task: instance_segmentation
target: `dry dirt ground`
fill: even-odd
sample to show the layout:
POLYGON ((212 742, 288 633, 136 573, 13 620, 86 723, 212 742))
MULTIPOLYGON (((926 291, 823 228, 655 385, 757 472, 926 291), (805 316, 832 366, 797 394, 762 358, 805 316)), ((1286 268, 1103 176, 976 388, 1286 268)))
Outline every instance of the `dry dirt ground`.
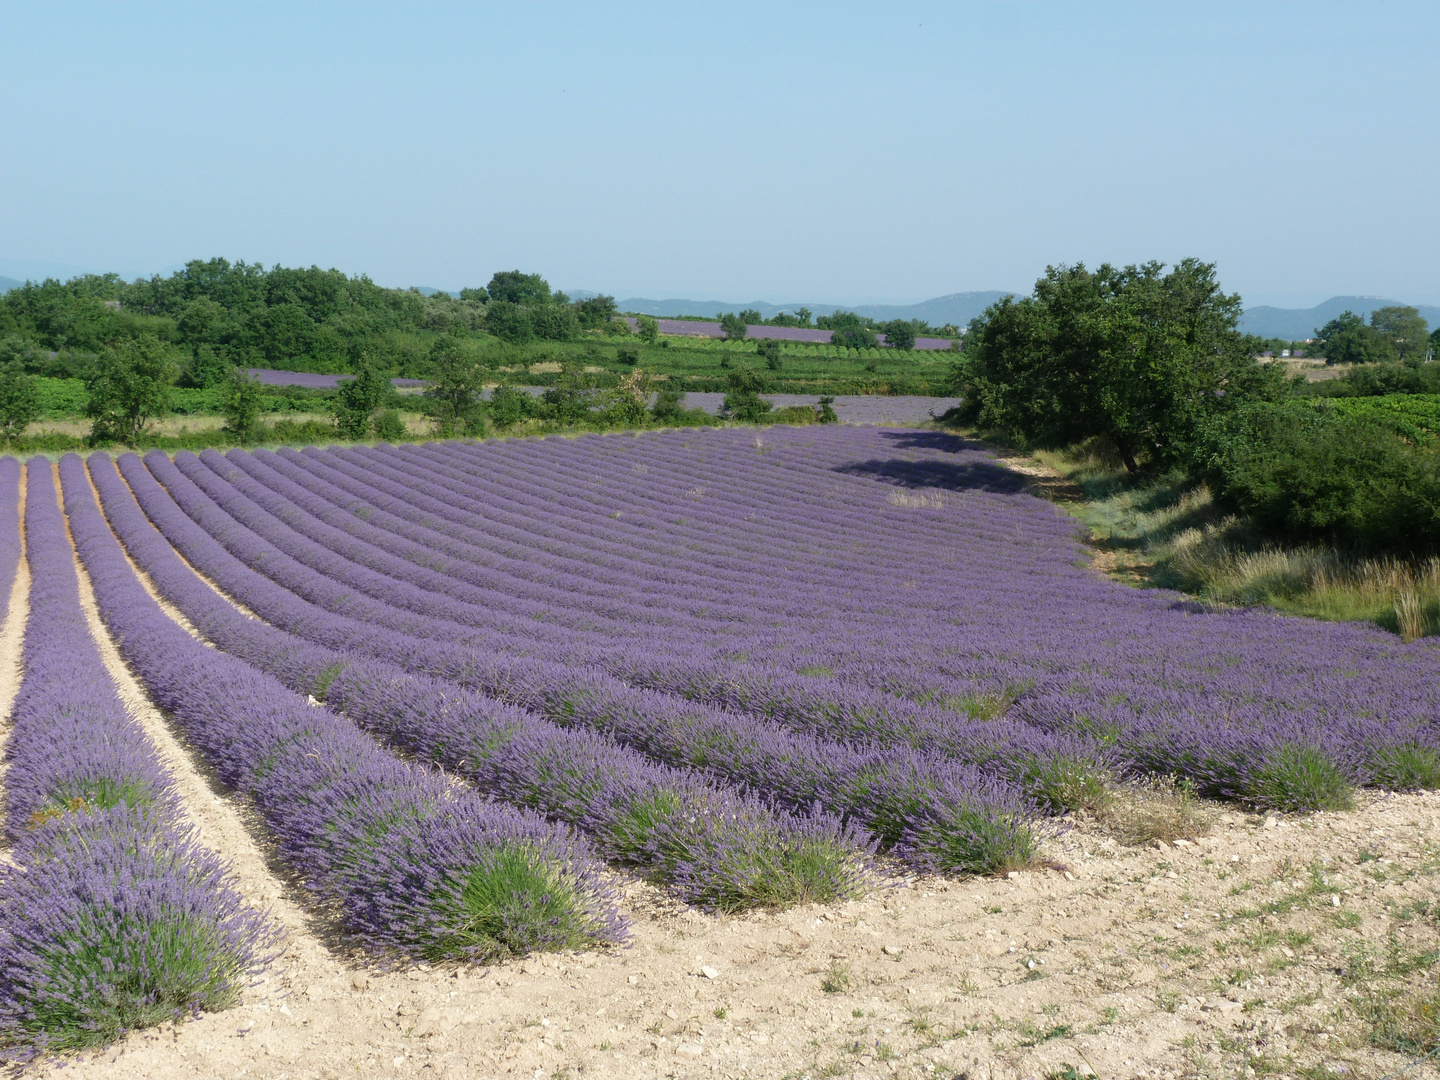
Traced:
MULTIPOLYGON (((1380 1079, 1418 1057, 1376 1046, 1377 1021, 1396 1045, 1435 1020, 1424 1004, 1436 995, 1434 960, 1440 937, 1440 794, 1365 795, 1356 811, 1297 818, 1252 815, 1232 806, 1201 807, 1168 833, 1175 842, 1126 846, 1143 814, 1058 823, 1045 840, 1043 864, 1001 879, 901 879, 882 882, 860 900, 773 913, 715 916, 685 909, 649 885, 618 876, 614 881, 633 929, 628 944, 607 952, 534 956, 477 968, 369 967, 349 953, 272 861, 248 807, 217 785, 132 680, 95 619, 82 574, 82 594, 122 695, 155 738, 205 839, 234 860, 239 885, 252 902, 273 912, 290 936, 283 956, 235 1009, 131 1036, 109 1049, 31 1066, 38 1075, 75 1078, 210 1077, 286 1080, 351 1077, 662 1078, 966 1077, 970 1080, 1288 1076, 1301 1080, 1380 1079)), ((0 675, 14 670, 18 603, 1 638, 0 675)), ((1432 1063, 1421 1063, 1406 1077, 1440 1076, 1432 1063)))

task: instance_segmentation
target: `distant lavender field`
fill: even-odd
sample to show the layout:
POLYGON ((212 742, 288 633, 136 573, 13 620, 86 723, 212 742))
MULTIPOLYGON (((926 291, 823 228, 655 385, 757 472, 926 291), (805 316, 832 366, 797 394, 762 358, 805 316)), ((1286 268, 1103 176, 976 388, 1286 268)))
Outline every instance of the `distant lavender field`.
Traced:
MULTIPOLYGON (((286 371, 262 368, 249 368, 248 374, 264 385, 273 386, 295 386, 310 389, 334 389, 340 380, 351 376, 340 374, 322 374, 286 371)), ((400 378, 395 378, 390 381, 398 387, 426 386, 425 380, 400 378)))
MULTIPOLYGON (((828 330, 781 327, 762 325, 747 325, 747 337, 751 339, 771 339, 813 344, 829 344, 833 333, 828 330)), ((720 338, 723 334, 720 323, 671 319, 657 319, 659 333, 669 335, 720 338)), ((916 350, 941 351, 951 349, 953 342, 947 338, 918 337, 914 346, 916 350)), ((626 321, 633 331, 638 328, 638 319, 627 316, 626 321)), ((877 333, 877 340, 883 344, 886 340, 885 335, 877 333)))

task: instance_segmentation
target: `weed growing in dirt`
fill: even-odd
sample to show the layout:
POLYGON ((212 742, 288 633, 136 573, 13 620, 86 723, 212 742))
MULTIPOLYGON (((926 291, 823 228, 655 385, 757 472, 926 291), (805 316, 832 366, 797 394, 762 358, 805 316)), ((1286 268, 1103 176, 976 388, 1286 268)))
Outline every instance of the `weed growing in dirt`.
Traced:
POLYGON ((852 976, 848 965, 833 961, 821 982, 821 989, 828 994, 835 994, 844 992, 850 989, 852 981, 852 976))

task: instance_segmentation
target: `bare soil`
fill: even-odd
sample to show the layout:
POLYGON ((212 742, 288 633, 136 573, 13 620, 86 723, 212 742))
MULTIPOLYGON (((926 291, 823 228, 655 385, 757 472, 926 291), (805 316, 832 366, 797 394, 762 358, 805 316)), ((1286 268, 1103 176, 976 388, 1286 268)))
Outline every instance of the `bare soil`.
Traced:
POLYGON ((1380 1077, 1413 1059, 1368 1045, 1347 980, 1361 953, 1398 941, 1418 950, 1435 947, 1435 919, 1403 922, 1404 907, 1434 900, 1440 848, 1440 795, 1372 796, 1358 812, 1285 820, 1224 811, 1212 835, 1187 844, 1127 849, 1107 835, 1079 826, 1051 838, 1047 853, 1055 866, 1000 879, 918 879, 840 905, 731 917, 687 911, 644 883, 620 882, 634 931, 629 946, 602 953, 526 957, 486 968, 345 970, 337 958, 290 959, 273 992, 228 1012, 130 1037, 115 1048, 63 1063, 64 1077, 266 1077, 275 1080, 351 1077, 967 1077, 977 1080, 1096 1074, 1104 1078, 1255 1075, 1380 1077))

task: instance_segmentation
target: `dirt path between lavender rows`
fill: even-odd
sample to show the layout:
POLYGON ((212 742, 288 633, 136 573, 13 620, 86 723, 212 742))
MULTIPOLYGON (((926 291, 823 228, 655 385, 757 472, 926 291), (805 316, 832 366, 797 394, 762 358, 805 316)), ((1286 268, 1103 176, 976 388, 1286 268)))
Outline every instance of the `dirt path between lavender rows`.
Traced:
MULTIPOLYGON (((83 1078, 195 1077, 336 1080, 341 1077, 688 1078, 917 1077, 1019 1080, 1096 1074, 1104 1078, 1281 1076, 1317 1080, 1374 1080, 1414 1060, 1369 1041, 1377 1002, 1399 1008, 1435 990, 1433 968, 1398 966, 1440 947, 1434 888, 1440 877, 1440 794, 1365 795, 1357 811, 1289 819, 1214 807, 1212 829, 1189 843, 1131 849, 1083 822, 1047 838, 1049 867, 998 879, 917 879, 847 903, 741 916, 711 916, 682 908, 648 885, 616 876, 634 929, 628 946, 601 953, 536 956, 480 969, 353 970, 319 941, 325 930, 264 864, 263 831, 207 781, 120 664, 120 670, 212 844, 237 862, 255 890, 296 934, 279 972, 237 1009, 131 1037, 110 1050, 37 1067, 40 1074, 83 1078)), ((111 662, 121 663, 101 625, 91 622, 111 662)), ((1431 1065, 1419 1065, 1407 1077, 1440 1076, 1431 1065)))

